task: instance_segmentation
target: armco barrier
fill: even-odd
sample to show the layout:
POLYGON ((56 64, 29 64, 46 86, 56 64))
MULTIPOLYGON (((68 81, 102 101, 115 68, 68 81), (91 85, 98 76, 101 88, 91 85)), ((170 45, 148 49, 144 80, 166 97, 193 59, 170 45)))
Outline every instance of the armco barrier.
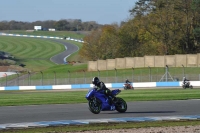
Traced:
MULTIPOLYGON (((50 85, 44 86, 46 85, 40 86, 10 86, 0 87, 0 90, 61 90, 78 89, 89 89, 93 87, 93 84, 72 84, 70 85, 50 85)), ((133 87, 136 88, 148 88, 165 87, 178 87, 182 86, 182 82, 141 82, 143 83, 140 82, 136 83, 132 83, 133 87)), ((123 88, 123 84, 125 83, 105 83, 106 86, 111 89, 114 88, 119 88, 119 89, 123 88)), ((200 81, 190 81, 191 85, 195 87, 196 86, 200 87, 200 81)))

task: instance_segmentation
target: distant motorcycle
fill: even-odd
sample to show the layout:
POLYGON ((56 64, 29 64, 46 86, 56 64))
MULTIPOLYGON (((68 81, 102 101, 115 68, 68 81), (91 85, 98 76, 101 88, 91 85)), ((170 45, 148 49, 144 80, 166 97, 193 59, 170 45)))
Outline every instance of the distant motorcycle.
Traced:
POLYGON ((113 100, 112 98, 105 95, 103 91, 98 90, 95 88, 92 89, 90 89, 86 95, 86 99, 88 100, 89 109, 92 113, 97 114, 98 114, 102 111, 112 111, 116 110, 121 113, 122 113, 126 112, 127 108, 127 103, 122 98, 118 97, 115 96, 117 95, 122 91, 118 89, 116 89, 111 91, 112 95, 116 97, 114 98, 113 100))
POLYGON ((133 89, 134 89, 132 85, 127 83, 126 83, 123 85, 124 89, 124 90, 133 89))
POLYGON ((184 83, 186 84, 182 83, 182 88, 184 89, 188 88, 193 89, 193 86, 189 84, 191 83, 188 81, 189 82, 184 83))

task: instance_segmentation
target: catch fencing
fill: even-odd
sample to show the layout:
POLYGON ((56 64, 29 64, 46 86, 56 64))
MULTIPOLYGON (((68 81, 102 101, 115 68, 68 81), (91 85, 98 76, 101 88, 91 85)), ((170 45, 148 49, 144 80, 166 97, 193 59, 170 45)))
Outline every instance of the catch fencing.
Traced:
POLYGON ((92 82, 92 78, 96 76, 100 78, 100 80, 104 82, 105 83, 123 83, 127 79, 132 82, 134 83, 139 82, 167 82, 182 81, 182 78, 185 77, 190 80, 193 81, 200 81, 200 69, 196 68, 186 68, 188 69, 182 68, 144 68, 140 69, 128 69, 118 70, 116 69, 112 70, 100 71, 88 72, 83 70, 78 72, 72 72, 68 71, 60 73, 56 72, 55 71, 51 73, 39 72, 29 73, 31 72, 25 73, 17 73, 13 75, 7 76, 0 78, 0 85, 1 87, 6 86, 33 86, 58 85, 79 84, 91 84, 92 82))

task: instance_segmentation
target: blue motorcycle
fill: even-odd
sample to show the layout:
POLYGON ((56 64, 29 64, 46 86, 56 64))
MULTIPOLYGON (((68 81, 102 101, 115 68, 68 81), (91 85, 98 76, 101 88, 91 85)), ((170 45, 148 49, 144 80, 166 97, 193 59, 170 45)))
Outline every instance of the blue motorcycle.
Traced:
POLYGON ((102 111, 112 111, 116 110, 121 113, 122 113, 126 112, 127 108, 127 104, 122 98, 118 97, 115 96, 117 95, 122 91, 118 89, 116 89, 111 91, 111 92, 114 97, 114 99, 112 99, 112 98, 105 95, 103 91, 100 91, 95 88, 92 89, 90 89, 86 95, 86 99, 88 100, 89 108, 90 111, 95 114, 99 114, 102 111))

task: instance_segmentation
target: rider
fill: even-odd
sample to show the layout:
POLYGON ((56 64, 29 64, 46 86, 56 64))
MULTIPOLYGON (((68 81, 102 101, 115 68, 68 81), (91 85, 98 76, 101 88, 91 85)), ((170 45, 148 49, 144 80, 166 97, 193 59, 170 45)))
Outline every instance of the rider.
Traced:
POLYGON ((131 83, 127 78, 125 82, 125 83, 130 84, 131 83))
POLYGON ((103 90, 106 96, 109 96, 107 97, 111 96, 112 99, 116 98, 112 95, 110 88, 109 90, 105 85, 104 82, 100 81, 98 77, 94 77, 92 80, 92 82, 95 86, 95 88, 96 86, 98 90, 103 90))
POLYGON ((188 79, 185 78, 187 77, 183 77, 183 84, 185 85, 186 84, 190 85, 190 83, 188 79))
POLYGON ((125 81, 127 87, 130 88, 131 87, 131 83, 127 78, 125 81))

